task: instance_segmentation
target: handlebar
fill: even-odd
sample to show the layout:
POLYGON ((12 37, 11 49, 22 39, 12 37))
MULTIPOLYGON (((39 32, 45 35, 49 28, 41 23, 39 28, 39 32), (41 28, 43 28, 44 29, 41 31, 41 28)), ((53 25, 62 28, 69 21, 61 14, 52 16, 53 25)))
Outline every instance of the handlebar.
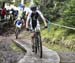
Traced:
MULTIPOLYGON (((49 27, 47 26, 43 26, 45 27, 41 27, 41 30, 43 30, 49 27)), ((26 31, 31 31, 31 29, 27 28, 26 27, 26 31)))

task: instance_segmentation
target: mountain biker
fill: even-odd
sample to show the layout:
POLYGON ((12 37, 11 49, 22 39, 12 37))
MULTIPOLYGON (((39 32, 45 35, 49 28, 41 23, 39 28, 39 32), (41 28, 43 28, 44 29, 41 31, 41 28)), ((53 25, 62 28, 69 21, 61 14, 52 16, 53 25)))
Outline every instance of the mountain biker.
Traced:
POLYGON ((19 16, 14 22, 15 26, 15 33, 16 39, 18 39, 18 35, 19 35, 23 25, 23 22, 19 16))
POLYGON ((29 27, 29 19, 30 21, 31 30, 33 31, 31 38, 32 40, 32 48, 33 50, 32 51, 34 52, 34 45, 33 47, 34 39, 34 30, 40 30, 40 25, 38 19, 39 15, 41 17, 45 25, 46 28, 47 26, 47 24, 45 19, 42 13, 38 10, 37 11, 37 6, 33 5, 31 8, 32 12, 30 13, 29 14, 26 21, 26 27, 28 31, 29 27))
POLYGON ((25 8, 23 4, 22 7, 19 7, 18 10, 17 18, 14 22, 14 23, 18 28, 21 24, 21 28, 24 24, 24 8, 25 8))
POLYGON ((14 23, 15 27, 15 32, 16 38, 17 40, 18 36, 17 34, 20 34, 20 32, 22 28, 23 24, 23 20, 20 19, 22 18, 17 18, 14 23))

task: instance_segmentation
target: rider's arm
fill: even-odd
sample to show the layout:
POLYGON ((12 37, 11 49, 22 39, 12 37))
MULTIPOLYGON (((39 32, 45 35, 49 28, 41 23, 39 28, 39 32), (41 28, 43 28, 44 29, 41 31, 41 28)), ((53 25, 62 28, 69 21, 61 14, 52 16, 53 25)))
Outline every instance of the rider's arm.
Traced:
POLYGON ((45 25, 46 27, 47 25, 47 23, 42 13, 38 10, 37 11, 42 19, 45 25))
POLYGON ((30 20, 31 13, 29 13, 27 17, 26 24, 26 28, 28 28, 29 18, 30 20))

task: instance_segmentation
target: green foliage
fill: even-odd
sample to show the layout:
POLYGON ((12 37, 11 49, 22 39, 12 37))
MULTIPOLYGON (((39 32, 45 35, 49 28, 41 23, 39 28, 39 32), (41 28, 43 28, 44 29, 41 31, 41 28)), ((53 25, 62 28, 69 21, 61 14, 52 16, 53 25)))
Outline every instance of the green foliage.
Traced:
POLYGON ((24 5, 27 7, 29 7, 30 3, 29 2, 24 5))
POLYGON ((5 2, 9 3, 13 0, 0 0, 0 2, 5 2))
POLYGON ((39 5, 41 0, 33 0, 36 5, 39 5))
POLYGON ((69 49, 62 46, 56 44, 52 45, 49 43, 45 43, 44 41, 43 45, 49 48, 50 49, 51 49, 58 52, 70 52, 75 51, 70 49, 69 49))
POLYGON ((22 52, 22 48, 21 50, 14 42, 11 46, 10 44, 11 49, 16 52, 22 52))
POLYGON ((48 30, 43 30, 41 33, 43 39, 45 43, 45 47, 46 46, 54 50, 58 51, 70 51, 68 50, 72 51, 75 51, 75 35, 74 34, 68 35, 65 34, 67 33, 66 30, 68 29, 64 29, 59 27, 52 26, 52 28, 51 28, 49 33, 48 30), (54 45, 54 46, 53 47, 53 45, 54 45), (60 49, 61 47, 61 50, 60 49))
POLYGON ((46 18, 51 19, 51 21, 55 21, 60 17, 62 16, 62 13, 64 9, 65 3, 66 0, 62 1, 58 0, 49 0, 45 2, 43 0, 44 3, 41 2, 40 6, 41 8, 40 7, 41 10, 44 14, 46 18))
POLYGON ((22 0, 16 0, 16 2, 14 3, 16 6, 20 6, 19 5, 21 1, 22 0))
POLYGON ((48 39, 47 43, 48 42, 53 43, 60 43, 58 42, 62 39, 63 35, 64 37, 66 33, 65 34, 66 30, 65 31, 62 27, 62 29, 59 27, 58 27, 51 25, 50 28, 50 32, 47 31, 49 30, 46 30, 42 31, 42 36, 44 39, 48 39))
POLYGON ((70 0, 68 4, 67 3, 68 7, 65 7, 67 8, 63 11, 64 17, 65 18, 63 18, 65 22, 65 25, 72 26, 70 27, 75 27, 75 0, 70 0))

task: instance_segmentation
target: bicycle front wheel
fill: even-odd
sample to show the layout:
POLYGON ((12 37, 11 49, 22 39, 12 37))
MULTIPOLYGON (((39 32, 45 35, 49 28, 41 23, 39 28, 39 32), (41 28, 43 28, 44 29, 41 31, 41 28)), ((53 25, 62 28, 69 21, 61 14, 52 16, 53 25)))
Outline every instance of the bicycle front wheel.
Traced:
POLYGON ((39 38, 39 53, 41 59, 43 54, 42 49, 42 45, 41 36, 37 37, 39 38))
POLYGON ((17 27, 16 30, 16 34, 15 32, 16 38, 17 40, 18 38, 19 31, 17 27))
POLYGON ((39 33, 37 36, 37 44, 38 54, 40 57, 41 59, 43 54, 42 49, 42 44, 40 32, 39 33))

